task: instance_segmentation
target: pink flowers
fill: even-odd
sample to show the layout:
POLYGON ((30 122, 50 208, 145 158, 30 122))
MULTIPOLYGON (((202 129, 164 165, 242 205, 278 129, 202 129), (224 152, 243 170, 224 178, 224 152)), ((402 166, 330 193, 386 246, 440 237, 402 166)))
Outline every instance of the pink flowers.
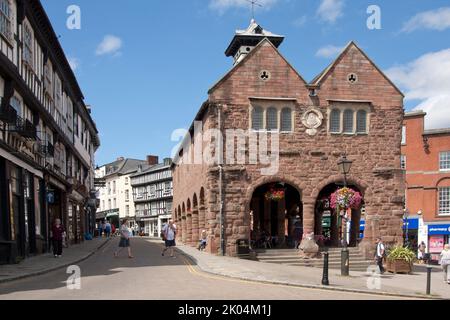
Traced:
POLYGON ((285 190, 279 189, 271 188, 265 195, 266 200, 279 201, 283 200, 285 197, 285 190))
POLYGON ((331 199, 330 200, 331 204, 331 208, 340 210, 349 208, 352 209, 356 209, 356 210, 361 208, 362 201, 362 197, 360 193, 352 189, 348 188, 341 188, 331 195, 331 199))

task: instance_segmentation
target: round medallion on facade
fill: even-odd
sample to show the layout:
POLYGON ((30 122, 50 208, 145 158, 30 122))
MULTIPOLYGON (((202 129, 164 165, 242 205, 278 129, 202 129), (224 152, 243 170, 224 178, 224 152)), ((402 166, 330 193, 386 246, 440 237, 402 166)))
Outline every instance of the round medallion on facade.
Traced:
POLYGON ((318 110, 314 108, 309 108, 304 114, 302 118, 302 122, 305 127, 307 128, 306 133, 311 136, 313 136, 317 134, 317 129, 322 125, 323 121, 324 118, 322 113, 318 110))
POLYGON ((270 80, 271 76, 271 73, 270 72, 266 70, 262 70, 259 75, 260 79, 264 81, 266 81, 270 80))
POLYGON ((349 73, 347 77, 347 81, 352 84, 354 84, 358 82, 358 75, 355 73, 349 73))

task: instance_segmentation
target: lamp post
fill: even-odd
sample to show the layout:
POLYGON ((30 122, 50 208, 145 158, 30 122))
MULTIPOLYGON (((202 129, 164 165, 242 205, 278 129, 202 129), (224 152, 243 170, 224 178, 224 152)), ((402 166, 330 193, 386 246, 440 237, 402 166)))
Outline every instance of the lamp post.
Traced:
MULTIPOLYGON (((347 239, 347 206, 344 209, 344 214, 342 218, 344 225, 343 247, 341 253, 341 276, 349 276, 349 255, 347 239)), ((347 175, 349 174, 353 162, 347 159, 347 157, 345 154, 338 160, 338 165, 344 177, 344 187, 347 188, 347 175)))

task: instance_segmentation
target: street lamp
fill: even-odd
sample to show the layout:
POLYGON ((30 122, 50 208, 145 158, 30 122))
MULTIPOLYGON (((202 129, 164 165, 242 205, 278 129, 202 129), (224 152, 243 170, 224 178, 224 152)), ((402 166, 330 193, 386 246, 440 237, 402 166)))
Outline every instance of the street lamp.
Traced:
MULTIPOLYGON (((345 206, 344 210, 344 214, 342 218, 344 225, 343 248, 341 252, 341 276, 349 276, 349 255, 347 239, 347 209, 345 206)), ((347 188, 347 176, 351 169, 353 162, 347 159, 347 157, 345 154, 338 160, 338 166, 340 170, 344 177, 344 187, 347 188)))

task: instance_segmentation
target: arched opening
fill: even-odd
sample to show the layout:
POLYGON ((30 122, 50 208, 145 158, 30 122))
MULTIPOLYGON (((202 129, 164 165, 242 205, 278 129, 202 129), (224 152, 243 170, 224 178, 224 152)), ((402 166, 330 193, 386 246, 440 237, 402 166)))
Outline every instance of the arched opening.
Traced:
MULTIPOLYGON (((319 247, 339 247, 343 246, 345 238, 349 247, 356 247, 362 239, 362 235, 360 231, 361 213, 364 209, 364 197, 360 209, 348 209, 347 212, 348 221, 346 227, 343 218, 344 212, 332 208, 331 203, 331 195, 344 186, 332 183, 322 189, 317 199, 315 207, 315 233, 319 247)), ((363 196, 362 190, 357 186, 351 183, 347 186, 363 196)))
POLYGON ((252 247, 257 249, 284 248, 293 248, 297 247, 301 240, 303 235, 303 206, 301 192, 295 187, 289 184, 282 182, 273 182, 275 183, 264 184, 254 190, 250 204, 250 227, 252 247))

